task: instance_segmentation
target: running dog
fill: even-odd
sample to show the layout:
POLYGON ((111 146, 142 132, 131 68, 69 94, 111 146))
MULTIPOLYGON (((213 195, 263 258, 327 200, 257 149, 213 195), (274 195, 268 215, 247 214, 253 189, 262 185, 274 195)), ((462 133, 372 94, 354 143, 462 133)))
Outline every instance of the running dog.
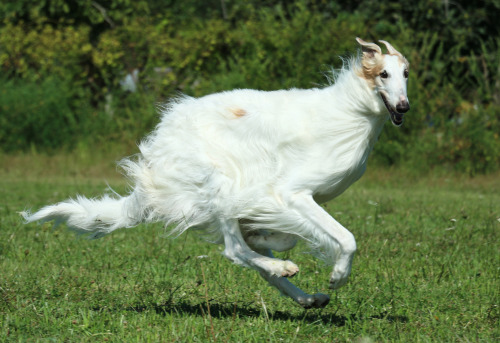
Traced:
POLYGON ((225 246, 223 254, 234 263, 257 270, 264 279, 305 308, 322 308, 329 302, 329 296, 321 293, 307 294, 287 280, 300 270, 294 262, 274 258, 272 251, 285 251, 293 248, 299 238, 307 241, 320 258, 333 266, 329 287, 336 290, 347 282, 356 248, 354 236, 323 209, 319 204, 339 196, 364 173, 368 157, 387 119, 397 126, 402 126, 404 115, 410 108, 407 95, 408 61, 386 41, 381 41, 389 53, 383 54, 379 45, 356 38, 362 52, 344 63, 343 68, 335 73, 329 86, 323 88, 282 90, 269 92, 244 89, 213 94, 199 98, 179 97, 163 107, 161 121, 154 131, 139 145, 140 155, 119 162, 134 185, 127 197, 105 195, 98 199, 79 197, 45 207, 33 214, 26 212, 22 213, 27 222, 55 220, 56 225, 66 221, 68 227, 91 238, 99 238, 119 228, 129 228, 144 222, 164 222, 166 226, 172 226, 171 233, 179 234, 191 228, 201 229, 213 235, 213 240, 225 246))

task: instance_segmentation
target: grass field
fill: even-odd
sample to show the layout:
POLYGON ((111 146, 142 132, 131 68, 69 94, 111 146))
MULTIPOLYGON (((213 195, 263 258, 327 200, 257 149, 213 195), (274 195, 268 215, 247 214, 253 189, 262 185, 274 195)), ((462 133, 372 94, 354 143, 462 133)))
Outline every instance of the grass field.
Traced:
MULTIPOLYGON (((373 342, 498 342, 500 338, 499 322, 500 268, 499 236, 500 228, 500 184, 498 175, 470 179, 458 177, 416 177, 393 170, 368 170, 367 175, 339 198, 325 205, 328 211, 355 234, 359 249, 354 262, 353 271, 349 284, 333 293, 331 302, 325 309, 305 311, 270 287, 255 272, 232 265, 221 256, 222 247, 200 241, 193 232, 173 240, 164 237, 165 231, 160 223, 119 231, 97 241, 79 239, 63 228, 52 230, 51 225, 24 225, 17 212, 29 207, 35 208, 79 193, 95 197, 106 189, 106 181, 119 192, 125 191, 127 185, 114 173, 112 163, 89 170, 87 165, 62 158, 16 158, 3 156, 0 177, 0 341, 83 342, 373 342)), ((328 292, 329 269, 306 253, 307 247, 303 245, 281 256, 295 261, 302 270, 294 281, 308 292, 328 292)))

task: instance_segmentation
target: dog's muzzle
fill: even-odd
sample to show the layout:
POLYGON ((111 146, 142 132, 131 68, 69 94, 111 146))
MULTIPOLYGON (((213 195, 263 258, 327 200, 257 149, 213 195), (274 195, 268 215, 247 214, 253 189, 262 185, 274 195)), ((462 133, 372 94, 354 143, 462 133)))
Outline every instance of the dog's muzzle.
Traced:
POLYGON ((402 101, 397 104, 395 109, 389 104, 386 98, 382 93, 381 97, 390 115, 391 120, 393 124, 393 125, 398 126, 398 127, 402 125, 404 120, 404 113, 408 112, 410 108, 408 101, 402 101))
POLYGON ((401 114, 403 114, 409 111, 410 107, 408 101, 405 100, 397 104, 396 109, 397 112, 401 114))

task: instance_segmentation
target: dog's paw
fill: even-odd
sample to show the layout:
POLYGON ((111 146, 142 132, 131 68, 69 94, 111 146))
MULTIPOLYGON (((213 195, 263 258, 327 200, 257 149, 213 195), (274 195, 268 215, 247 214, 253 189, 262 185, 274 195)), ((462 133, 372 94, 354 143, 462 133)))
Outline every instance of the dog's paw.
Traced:
POLYGON ((349 276, 351 272, 352 264, 352 254, 347 256, 347 258, 340 259, 335 265, 332 273, 330 279, 330 284, 329 288, 333 289, 337 289, 343 286, 347 283, 349 276))
POLYGON ((299 271, 299 267, 292 262, 287 260, 285 261, 283 261, 283 269, 280 276, 289 278, 295 276, 299 271))
POLYGON ((337 289, 343 286, 347 283, 350 272, 346 271, 342 272, 334 271, 331 276, 329 283, 330 283, 329 288, 332 289, 337 289))
POLYGON ((322 308, 326 306, 329 302, 330 301, 330 297, 328 295, 320 293, 316 293, 316 294, 298 297, 297 301, 302 307, 306 309, 315 308, 322 308))
POLYGON ((292 277, 298 273, 299 269, 297 265, 290 261, 286 260, 284 261, 279 259, 273 258, 263 258, 258 260, 254 260, 255 265, 262 271, 266 273, 271 276, 282 277, 288 277, 286 278, 292 277))

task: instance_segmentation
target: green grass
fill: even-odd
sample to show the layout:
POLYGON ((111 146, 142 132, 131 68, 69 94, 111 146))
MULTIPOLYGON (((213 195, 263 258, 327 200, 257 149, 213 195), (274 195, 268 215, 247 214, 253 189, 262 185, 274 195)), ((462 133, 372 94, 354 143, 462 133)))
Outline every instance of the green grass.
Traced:
MULTIPOLYGON (((155 224, 119 231, 100 240, 90 241, 76 238, 65 229, 52 230, 51 225, 24 225, 17 212, 29 207, 35 208, 79 193, 93 196, 104 192, 107 181, 121 193, 127 188, 125 182, 113 175, 113 167, 108 165, 88 174, 75 173, 82 165, 68 163, 63 170, 56 169, 61 157, 24 159, 3 157, 0 182, 0 341, 145 342, 376 342, 392 341, 413 342, 494 342, 499 340, 499 245, 500 189, 498 175, 473 179, 455 176, 448 178, 427 176, 420 179, 393 170, 368 170, 367 175, 339 198, 325 205, 328 211, 356 235, 358 248, 349 284, 333 293, 331 302, 325 309, 305 311, 270 287, 253 271, 235 266, 221 256, 222 248, 199 240, 196 234, 189 233, 174 240, 164 237, 163 225, 155 224)), ((308 247, 301 246, 283 256, 296 262, 302 271, 292 280, 308 292, 330 292, 327 287, 330 270, 305 252, 308 247)))

